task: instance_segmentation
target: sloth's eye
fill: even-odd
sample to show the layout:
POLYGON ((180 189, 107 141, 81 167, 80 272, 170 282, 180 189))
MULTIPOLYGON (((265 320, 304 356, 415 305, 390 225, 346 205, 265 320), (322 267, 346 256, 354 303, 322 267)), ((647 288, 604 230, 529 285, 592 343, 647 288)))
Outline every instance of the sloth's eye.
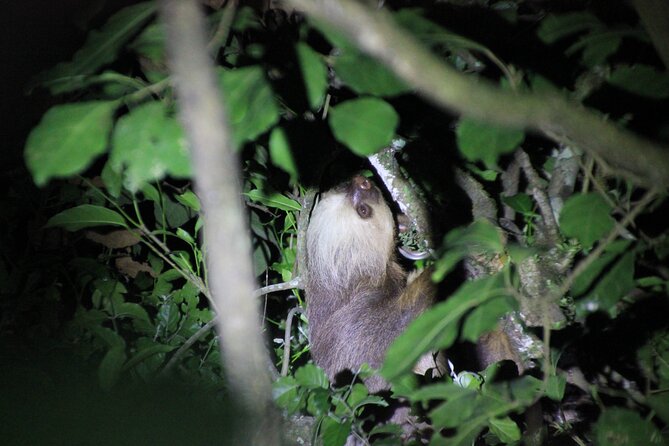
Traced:
POLYGON ((363 203, 363 204, 358 205, 356 209, 359 216, 363 219, 367 219, 371 217, 372 215, 372 208, 368 205, 363 203))

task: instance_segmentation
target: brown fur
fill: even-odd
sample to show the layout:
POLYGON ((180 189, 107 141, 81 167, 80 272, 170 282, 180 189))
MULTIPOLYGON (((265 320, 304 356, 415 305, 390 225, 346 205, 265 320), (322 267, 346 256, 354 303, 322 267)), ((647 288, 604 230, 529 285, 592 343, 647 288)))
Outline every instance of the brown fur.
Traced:
MULTIPOLYGON (((408 280, 407 274, 397 262, 395 256, 394 224, 392 215, 379 190, 371 181, 361 176, 356 176, 349 181, 325 193, 314 209, 307 233, 308 266, 307 301, 307 315, 309 320, 311 351, 315 363, 323 368, 332 380, 340 372, 347 369, 356 371, 364 362, 375 368, 381 367, 388 346, 406 327, 413 319, 431 305, 434 295, 433 286, 427 272, 408 280)), ((374 392, 387 388, 387 383, 377 376, 366 381, 369 391, 374 392)))

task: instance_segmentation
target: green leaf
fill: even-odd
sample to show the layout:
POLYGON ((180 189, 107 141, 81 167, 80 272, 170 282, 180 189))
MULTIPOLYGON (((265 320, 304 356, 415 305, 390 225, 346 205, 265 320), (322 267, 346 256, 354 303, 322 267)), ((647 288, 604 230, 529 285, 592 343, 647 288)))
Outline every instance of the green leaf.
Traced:
POLYGON ((600 29, 604 27, 602 23, 592 14, 588 12, 576 12, 567 14, 557 15, 550 14, 542 21, 537 31, 537 35, 544 43, 551 44, 560 39, 573 34, 588 30, 596 29, 600 29))
POLYGON ((303 401, 301 396, 298 393, 298 382, 291 376, 284 376, 286 377, 281 377, 273 383, 272 396, 277 405, 291 413, 293 413, 300 409, 303 401))
POLYGON ((110 390, 118 380, 121 374, 126 359, 125 346, 116 346, 108 350, 100 363, 98 370, 98 377, 101 387, 106 390, 110 390))
POLYGON ((663 444, 662 436, 656 427, 648 420, 642 419, 638 412, 628 409, 612 407, 604 411, 595 424, 593 429, 595 436, 595 444, 598 446, 606 446, 610 445, 623 446, 649 445, 656 444, 660 445, 663 444))
POLYGON ((306 388, 313 389, 320 388, 327 389, 329 386, 329 381, 324 371, 320 368, 312 364, 306 364, 298 369, 295 373, 295 378, 298 384, 306 388))
POLYGON ((496 326, 500 317, 513 309, 515 301, 508 296, 500 296, 489 301, 479 306, 468 315, 462 329, 462 339, 476 343, 482 334, 493 330, 496 326))
POLYGON ((348 47, 341 50, 341 55, 337 57, 334 63, 334 69, 339 78, 354 91, 359 94, 368 94, 378 96, 391 96, 400 94, 409 91, 409 87, 382 64, 375 59, 358 51, 353 47, 348 47))
POLYGON ((631 241, 627 240, 617 240, 610 244, 602 255, 596 259, 581 273, 575 279, 571 288, 571 291, 574 296, 579 296, 585 293, 592 285, 599 276, 606 266, 613 262, 618 255, 627 251, 631 245, 631 241))
POLYGON ((135 319, 141 320, 147 322, 152 322, 145 308, 138 304, 128 302, 124 302, 114 308, 117 317, 129 317, 135 319))
POLYGON ((92 74, 105 65, 115 60, 124 45, 151 16, 154 12, 156 6, 154 2, 146 2, 124 8, 112 16, 100 30, 90 32, 82 48, 76 52, 71 62, 61 63, 39 75, 34 82, 38 84, 48 85, 53 95, 66 92, 78 87, 78 83, 72 77, 92 74))
POLYGON ((136 107, 128 114, 120 118, 114 130, 110 160, 114 169, 120 173, 125 166, 124 181, 126 188, 132 192, 139 190, 146 183, 162 179, 167 174, 181 179, 191 175, 190 158, 183 129, 174 118, 167 115, 167 110, 162 102, 154 101, 136 107))
POLYGON ((367 398, 369 394, 365 384, 356 383, 351 386, 350 393, 346 401, 350 408, 356 406, 367 398))
POLYGON ((521 436, 520 430, 517 424, 507 416, 503 418, 492 418, 487 422, 492 432, 504 443, 508 443, 520 440, 521 436))
POLYGON ((201 204, 198 198, 193 191, 188 190, 182 194, 175 196, 176 200, 180 203, 188 207, 194 211, 199 212, 201 208, 201 204))
POLYGON ((271 131, 269 142, 269 152, 272 163, 283 170, 291 176, 291 180, 297 178, 297 169, 288 139, 285 132, 282 128, 278 127, 271 131))
POLYGON ((128 227, 123 217, 118 213, 110 209, 99 206, 85 204, 61 212, 48 220, 46 227, 62 227, 69 231, 74 231, 88 227, 110 225, 115 226, 128 227))
POLYGON ((562 375, 551 375, 548 379, 546 391, 546 395, 551 399, 558 402, 563 399, 566 386, 566 377, 562 375))
POLYGON ((514 210, 526 216, 530 216, 535 214, 533 210, 534 208, 534 204, 530 196, 524 193, 520 193, 515 195, 507 197, 502 197, 502 201, 509 206, 514 210))
POLYGON ((607 274, 598 282, 593 291, 579 302, 579 308, 585 309, 588 312, 596 311, 600 309, 608 311, 613 317, 616 314, 615 307, 619 300, 635 287, 634 276, 635 252, 628 252, 620 258, 607 274))
POLYGON ((142 63, 141 67, 144 74, 151 83, 159 82, 167 77, 167 69, 165 61, 165 40, 166 34, 162 22, 158 21, 147 26, 127 48, 139 55, 144 60, 150 63, 142 63))
POLYGON ((665 99, 669 98, 669 76, 666 72, 658 70, 654 67, 642 64, 634 65, 622 65, 615 68, 607 80, 610 84, 629 92, 645 97, 655 99, 665 99))
POLYGON ((592 193, 575 195, 571 197, 566 201, 560 214, 559 224, 564 235, 568 237, 573 237, 579 240, 584 249, 588 249, 598 240, 611 231, 615 223, 614 219, 610 216, 611 208, 607 202, 597 193, 592 193))
POLYGON ((456 339, 458 332, 460 319, 470 310, 493 298, 507 295, 502 274, 496 275, 465 283, 445 301, 436 305, 421 315, 408 326, 404 333, 397 338, 389 347, 381 373, 387 380, 392 381, 406 372, 410 371, 420 356, 427 351, 448 348, 456 339))
POLYGON ((475 390, 463 388, 454 384, 446 384, 437 398, 447 400, 430 411, 430 417, 436 427, 443 428, 451 428, 456 427, 466 421, 473 415, 476 405, 478 392, 475 390))
POLYGON ((456 140, 459 150, 466 159, 470 161, 483 161, 488 168, 494 168, 497 164, 497 160, 499 156, 513 151, 521 144, 524 139, 524 132, 520 130, 499 127, 484 123, 468 118, 464 118, 459 121, 456 131, 456 140))
POLYGON ((107 161, 104 166, 101 173, 101 178, 104 184, 107 191, 111 196, 115 198, 119 198, 121 193, 122 187, 122 175, 120 174, 112 168, 111 163, 107 161))
POLYGON ((224 103, 228 113, 228 118, 233 131, 233 138, 235 147, 239 148, 244 142, 253 140, 276 124, 279 119, 279 111, 276 105, 273 92, 266 80, 262 66, 250 66, 231 70, 219 70, 219 80, 222 90, 224 103))
POLYGON ((340 423, 332 418, 328 417, 323 420, 321 428, 321 437, 323 441, 323 446, 344 446, 351 430, 351 421, 344 421, 340 423))
POLYGON ((131 370, 134 367, 157 354, 166 353, 170 352, 177 348, 177 346, 166 345, 160 344, 155 344, 141 349, 129 360, 125 363, 123 367, 123 371, 131 370))
POLYGON ((317 417, 323 416, 327 414, 330 408, 329 394, 327 390, 323 389, 314 389, 309 395, 307 399, 307 412, 311 415, 317 417))
POLYGON ((301 210, 301 205, 296 201, 276 192, 269 194, 269 195, 264 192, 257 189, 255 189, 245 193, 252 201, 257 202, 270 207, 286 211, 297 211, 301 210))
POLYGON ((305 84, 308 101, 311 109, 316 110, 322 106, 328 86, 328 78, 327 67, 321 55, 315 51, 308 45, 300 41, 296 46, 296 50, 302 76, 304 80, 305 84))
POLYGON ((63 177, 73 175, 81 172, 88 167, 95 158, 106 150, 109 133, 111 129, 113 112, 118 105, 118 102, 97 101, 54 106, 45 114, 39 124, 33 129, 28 137, 25 150, 26 163, 33 176, 35 183, 40 186, 45 184, 51 177, 63 177))
POLYGON ((580 38, 577 42, 568 48, 565 52, 567 55, 571 55, 583 48, 582 60, 584 64, 589 67, 593 67, 604 63, 608 57, 617 51, 622 41, 622 37, 616 33, 604 31, 605 32, 593 32, 580 38))
POLYGON ((360 156, 367 156, 372 154, 384 147, 389 145, 395 133, 399 118, 392 106, 383 100, 375 98, 360 98, 343 102, 331 109, 329 117, 329 124, 336 139, 345 145, 354 153, 360 156))

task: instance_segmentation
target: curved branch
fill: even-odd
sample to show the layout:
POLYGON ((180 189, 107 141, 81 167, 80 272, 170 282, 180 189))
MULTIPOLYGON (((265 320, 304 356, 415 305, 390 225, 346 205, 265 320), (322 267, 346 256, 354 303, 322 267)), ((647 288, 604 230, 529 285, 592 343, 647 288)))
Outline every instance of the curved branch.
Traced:
POLYGON ((669 187, 669 148, 651 142, 606 120, 599 114, 561 96, 550 94, 532 94, 504 90, 483 79, 462 74, 439 59, 394 22, 388 12, 381 10, 373 11, 362 3, 352 0, 287 0, 291 5, 313 17, 335 26, 361 49, 382 62, 398 76, 411 85, 426 99, 443 109, 496 125, 526 129, 539 132, 557 142, 587 151, 603 160, 620 174, 639 184, 669 187))

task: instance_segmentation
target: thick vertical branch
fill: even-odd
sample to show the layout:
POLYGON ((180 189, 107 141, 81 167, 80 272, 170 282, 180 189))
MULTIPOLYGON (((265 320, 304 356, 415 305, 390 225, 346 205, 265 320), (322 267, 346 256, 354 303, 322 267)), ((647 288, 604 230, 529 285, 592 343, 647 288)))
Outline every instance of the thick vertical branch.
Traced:
POLYGON ((254 281, 251 262, 251 247, 242 204, 239 169, 239 162, 235 153, 216 82, 212 62, 207 55, 204 20, 195 0, 162 0, 161 13, 167 28, 169 61, 177 93, 180 118, 187 132, 194 169, 196 190, 201 200, 205 221, 204 230, 211 289, 218 308, 222 310, 218 316, 218 329, 224 365, 232 393, 250 413, 259 417, 266 414, 271 393, 270 381, 266 365, 266 352, 262 338, 257 300, 253 299, 254 281))

